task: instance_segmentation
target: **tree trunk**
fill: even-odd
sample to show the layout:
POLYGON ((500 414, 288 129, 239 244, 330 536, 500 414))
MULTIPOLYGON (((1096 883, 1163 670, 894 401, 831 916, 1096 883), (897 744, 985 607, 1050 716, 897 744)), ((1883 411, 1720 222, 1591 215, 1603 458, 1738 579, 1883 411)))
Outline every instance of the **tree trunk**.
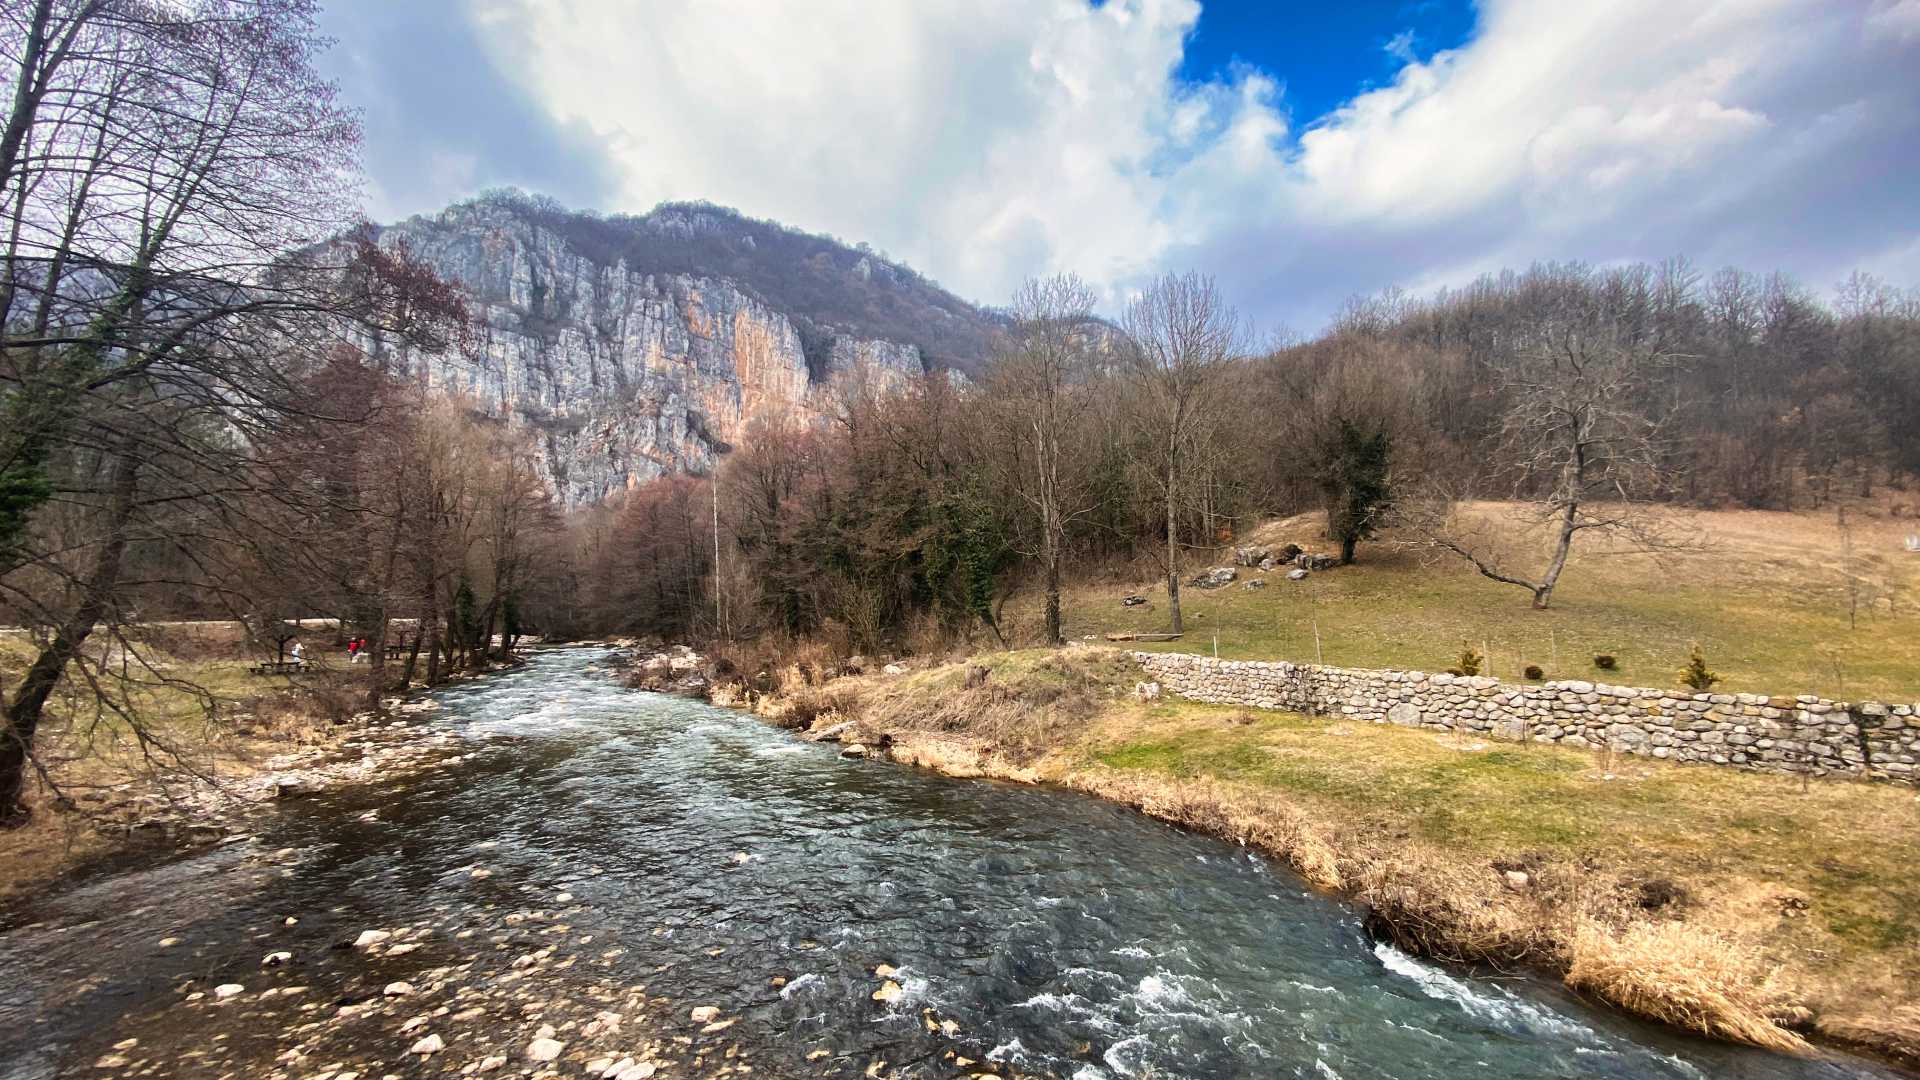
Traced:
POLYGON ((1355 561, 1358 536, 1350 533, 1341 537, 1341 552, 1340 557, 1342 565, 1350 565, 1355 561))
POLYGON ((1183 622, 1180 604, 1180 570, 1178 554, 1177 526, 1176 475, 1175 468, 1170 461, 1168 470, 1166 488, 1166 510, 1168 587, 1171 627, 1171 633, 1183 634, 1183 622))
POLYGON ((398 688, 403 691, 407 690, 411 685, 421 651, 421 640, 425 629, 424 624, 426 620, 422 619, 417 625, 407 659, 398 682, 398 688))
POLYGON ((21 800, 25 789, 26 770, 44 707, 63 674, 65 667, 78 653, 99 622, 108 615, 120 577, 127 540, 127 526, 131 522, 139 461, 132 453, 122 453, 117 457, 105 544, 84 585, 81 602, 29 668, 7 710, 7 730, 0 734, 0 828, 25 824, 30 812, 21 800))
POLYGON ((1046 566, 1045 626, 1047 645, 1059 646, 1064 644, 1061 622, 1061 580, 1059 551, 1053 538, 1049 537, 1047 543, 1046 566))
POLYGON ((478 630, 478 640, 471 661, 475 670, 484 670, 493 655, 494 624, 498 613, 497 598, 489 601, 484 611, 478 630))
POLYGON ((1576 528, 1578 504, 1569 501, 1562 514, 1560 532, 1553 556, 1539 585, 1534 591, 1533 608, 1543 610, 1549 607, 1551 596, 1568 559, 1571 545, 1576 528))
POLYGON ((426 650, 428 659, 427 686, 437 686, 441 677, 441 656, 440 652, 441 640, 439 616, 430 603, 422 618, 419 634, 427 636, 426 650))

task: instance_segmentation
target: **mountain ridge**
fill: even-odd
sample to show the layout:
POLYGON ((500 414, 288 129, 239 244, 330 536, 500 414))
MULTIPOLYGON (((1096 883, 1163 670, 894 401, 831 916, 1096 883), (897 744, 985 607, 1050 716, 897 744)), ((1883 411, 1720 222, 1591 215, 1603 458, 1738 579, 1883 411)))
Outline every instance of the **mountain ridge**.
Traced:
POLYGON ((895 382, 932 373, 978 374, 1006 316, 965 302, 910 269, 870 250, 703 203, 666 203, 642 216, 606 216, 570 210, 542 196, 502 190, 378 229, 381 244, 402 245, 466 294, 476 320, 476 340, 465 350, 422 353, 381 339, 363 342, 371 362, 440 390, 466 395, 483 412, 533 429, 541 443, 551 484, 563 505, 582 505, 668 472, 706 470, 739 439, 755 415, 780 410, 816 411, 824 389, 858 367, 895 382))

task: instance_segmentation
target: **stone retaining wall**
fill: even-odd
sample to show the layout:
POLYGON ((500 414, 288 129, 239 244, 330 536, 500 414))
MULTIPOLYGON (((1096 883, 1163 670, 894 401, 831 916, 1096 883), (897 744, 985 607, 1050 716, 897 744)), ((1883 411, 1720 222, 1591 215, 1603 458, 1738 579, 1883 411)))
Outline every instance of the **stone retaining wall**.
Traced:
POLYGON ((1913 785, 1920 774, 1920 705, 1836 702, 1811 696, 1771 697, 1749 694, 1702 694, 1571 681, 1508 685, 1493 678, 1390 670, 1349 669, 1281 662, 1228 661, 1188 654, 1136 652, 1131 655, 1165 690, 1196 701, 1271 709, 1578 747, 1614 747, 1618 752, 1792 774, 1869 776, 1913 785))

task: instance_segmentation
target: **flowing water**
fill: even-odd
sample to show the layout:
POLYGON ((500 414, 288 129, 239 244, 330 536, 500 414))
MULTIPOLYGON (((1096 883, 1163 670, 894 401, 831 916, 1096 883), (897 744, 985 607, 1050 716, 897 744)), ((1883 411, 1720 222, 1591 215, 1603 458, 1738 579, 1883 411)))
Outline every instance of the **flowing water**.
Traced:
POLYGON ((1810 1078, 1896 1075, 1855 1059, 1800 1060, 1693 1040, 1589 1008, 1546 985, 1447 972, 1366 940, 1354 912, 1247 852, 1072 793, 938 777, 892 765, 851 761, 727 710, 621 688, 604 672, 604 649, 546 651, 516 672, 444 692, 429 725, 458 737, 460 751, 426 772, 295 805, 272 816, 256 841, 100 876, 20 917, 0 939, 0 1075, 88 1074, 92 1059, 189 974, 210 984, 259 970, 259 926, 299 914, 289 947, 317 950, 363 929, 490 903, 511 906, 562 888, 578 898, 573 927, 627 948, 617 973, 741 1017, 729 1035, 752 1047, 759 1075, 820 1075, 803 1055, 824 1048, 854 1076, 879 1058, 904 1075, 949 1076, 948 1050, 1025 1073, 1093 1080, 1110 1077, 1433 1077, 1810 1078), (897 967, 898 1000, 874 1000, 879 964, 897 967), (155 945, 165 934, 208 944, 188 952, 155 945), (958 1031, 928 1031, 925 1009, 958 1031))

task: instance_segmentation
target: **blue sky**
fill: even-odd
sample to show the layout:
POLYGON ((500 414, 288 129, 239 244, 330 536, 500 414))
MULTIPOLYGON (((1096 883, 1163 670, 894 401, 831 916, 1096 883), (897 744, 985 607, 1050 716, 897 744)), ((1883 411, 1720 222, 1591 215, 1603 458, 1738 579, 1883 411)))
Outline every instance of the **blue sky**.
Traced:
POLYGON ((1217 1, 1204 5, 1179 69, 1181 77, 1193 83, 1223 77, 1237 64, 1250 64, 1282 79, 1289 113, 1302 128, 1362 91, 1391 81, 1409 51, 1422 58, 1466 42, 1473 27, 1473 4, 1461 0, 1356 0, 1347 3, 1263 2, 1257 0, 1217 1))
POLYGON ((1215 274, 1256 327, 1316 330, 1345 297, 1393 286, 1423 292, 1547 258, 1615 262, 1689 256, 1701 266, 1788 271, 1822 292, 1856 268, 1907 286, 1920 284, 1920 0, 1633 0, 1567 5, 1530 0, 1232 3, 1222 0, 492 0, 329 0, 326 26, 341 40, 325 61, 366 116, 367 212, 382 221, 431 210, 490 186, 515 185, 603 211, 642 211, 665 199, 705 199, 884 250, 977 302, 1001 303, 1025 276, 1073 270, 1099 286, 1111 307, 1156 273, 1194 269, 1215 274))

